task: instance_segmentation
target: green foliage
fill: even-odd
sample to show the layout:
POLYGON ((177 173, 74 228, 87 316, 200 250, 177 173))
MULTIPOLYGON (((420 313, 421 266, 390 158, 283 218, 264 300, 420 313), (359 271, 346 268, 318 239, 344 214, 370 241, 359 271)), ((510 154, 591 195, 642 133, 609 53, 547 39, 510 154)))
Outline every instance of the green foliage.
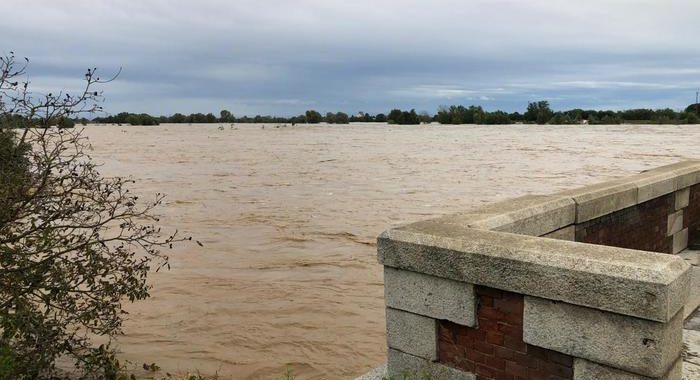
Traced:
POLYGON ((322 120, 322 115, 318 112, 314 110, 307 110, 305 114, 306 123, 313 124, 317 124, 321 122, 322 120))
POLYGON ((23 380, 56 379, 60 374, 55 367, 58 359, 74 365, 75 375, 82 380, 102 379, 123 380, 111 343, 120 332, 124 316, 123 303, 148 298, 150 287, 147 282, 149 272, 167 265, 167 258, 160 250, 179 240, 174 236, 162 237, 152 210, 162 202, 163 196, 158 194, 150 201, 141 201, 128 191, 130 179, 102 177, 88 154, 89 143, 79 130, 58 128, 60 120, 68 120, 83 111, 94 112, 100 108, 89 103, 99 101, 98 92, 88 90, 100 81, 90 69, 85 76, 85 88, 82 96, 72 97, 62 92, 35 99, 28 95, 28 83, 16 79, 24 70, 15 70, 14 56, 0 57, 0 202, 0 368, 1 380, 23 380), (93 342, 94 336, 105 342, 99 346, 93 342))
MULTIPOLYGON (((486 111, 480 106, 474 105, 466 106, 460 105, 440 106, 434 116, 425 111, 418 114, 414 110, 408 111, 393 109, 388 116, 382 113, 374 115, 362 112, 350 116, 343 112, 327 112, 324 117, 318 111, 310 110, 301 115, 289 117, 280 117, 265 115, 234 117, 230 111, 221 110, 218 118, 211 114, 195 113, 188 115, 177 113, 170 116, 155 117, 145 114, 120 113, 116 115, 94 118, 93 122, 104 123, 140 125, 156 125, 160 123, 240 123, 301 124, 305 123, 314 124, 324 121, 333 124, 345 124, 353 122, 388 122, 392 124, 418 124, 436 121, 442 124, 508 124, 517 123, 560 124, 619 124, 624 122, 637 123, 678 124, 694 124, 697 116, 695 104, 688 106, 684 112, 677 112, 669 108, 656 110, 643 108, 617 111, 605 110, 585 110, 580 108, 555 112, 551 108, 547 100, 528 103, 526 113, 517 112, 507 113, 503 111, 486 111)), ((80 122, 88 121, 84 119, 80 122)))
POLYGON ((440 107, 437 116, 437 121, 442 124, 475 124, 480 122, 483 118, 484 110, 479 106, 469 106, 468 108, 463 106, 453 106, 447 107, 440 107))
POLYGON ((11 377, 16 371, 14 363, 17 359, 13 351, 10 346, 0 340, 0 379, 2 380, 11 379, 11 377))
POLYGON ((58 128, 73 128, 75 125, 75 121, 67 117, 62 117, 58 119, 57 124, 58 128))
POLYGON ((235 118, 231 112, 227 110, 222 110, 221 109, 220 114, 219 122, 226 123, 231 123, 235 122, 235 118))
POLYGON ((687 124, 696 124, 700 123, 700 116, 697 114, 693 112, 686 112, 681 115, 681 120, 682 120, 687 124))
POLYGON ((348 115, 342 112, 334 113, 328 112, 325 118, 325 122, 333 124, 347 124, 351 121, 348 115))
POLYGON ((411 125, 420 124, 420 119, 414 108, 409 111, 403 111, 399 109, 394 109, 390 111, 387 117, 387 121, 391 124, 407 125, 411 125))
POLYGON ((572 124, 573 122, 569 115, 565 113, 561 112, 555 112, 553 116, 549 121, 548 124, 556 124, 561 125, 572 124))
POLYGON ((14 130, 4 128, 0 120, 0 221, 7 220, 10 218, 12 206, 21 200, 24 193, 26 192, 29 181, 29 162, 27 155, 31 147, 26 142, 21 144, 18 140, 18 135, 14 130))
POLYGON ((537 102, 532 102, 528 103, 527 110, 524 115, 524 119, 529 122, 534 122, 538 124, 544 124, 551 120, 553 116, 553 112, 550 107, 548 101, 539 101, 537 102))

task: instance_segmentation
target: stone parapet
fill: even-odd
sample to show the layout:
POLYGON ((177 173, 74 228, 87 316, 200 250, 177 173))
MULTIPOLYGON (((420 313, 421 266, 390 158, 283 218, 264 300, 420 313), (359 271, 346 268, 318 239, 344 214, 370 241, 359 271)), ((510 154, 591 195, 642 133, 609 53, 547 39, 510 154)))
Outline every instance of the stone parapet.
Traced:
POLYGON ((401 380, 405 370, 423 372, 438 379, 566 379, 681 380, 683 317, 692 282, 690 264, 674 253, 682 252, 700 227, 700 161, 687 161, 651 170, 629 177, 550 195, 531 195, 388 230, 378 237, 378 261, 385 266, 385 294, 387 309, 388 376, 401 380))
POLYGON ((688 295, 690 277, 688 264, 679 257, 671 255, 497 232, 462 228, 439 224, 417 223, 385 232, 378 238, 378 254, 380 263, 388 267, 426 274, 433 276, 525 294, 662 322, 670 320, 683 306, 688 295))

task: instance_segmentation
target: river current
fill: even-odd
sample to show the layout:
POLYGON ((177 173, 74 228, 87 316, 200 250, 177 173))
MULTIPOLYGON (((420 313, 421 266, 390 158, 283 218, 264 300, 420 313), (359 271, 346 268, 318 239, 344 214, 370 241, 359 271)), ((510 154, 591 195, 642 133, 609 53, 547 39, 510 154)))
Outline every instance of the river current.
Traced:
POLYGON ((229 124, 221 125, 163 125, 155 127, 93 126, 85 128, 104 176, 133 176, 132 191, 144 196, 160 192, 168 194, 159 212, 164 228, 192 236, 204 245, 182 244, 169 251, 172 270, 152 275, 152 299, 127 306, 129 319, 124 326, 125 336, 120 339, 121 357, 135 363, 154 362, 170 373, 198 370, 210 374, 218 372, 222 379, 275 379, 289 369, 300 379, 351 379, 385 361, 384 311, 382 270, 376 259, 375 237, 389 227, 470 208, 489 202, 532 193, 546 193, 596 182, 688 158, 700 158, 700 126, 645 125, 593 126, 441 126, 391 126, 383 124, 291 126, 229 124))

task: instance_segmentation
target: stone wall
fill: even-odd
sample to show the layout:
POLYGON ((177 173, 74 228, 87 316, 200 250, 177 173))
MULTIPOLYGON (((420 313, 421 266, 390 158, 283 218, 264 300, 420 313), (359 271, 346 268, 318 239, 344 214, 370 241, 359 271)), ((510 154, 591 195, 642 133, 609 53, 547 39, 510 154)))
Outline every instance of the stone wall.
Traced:
POLYGON ((379 262, 384 265, 388 355, 388 375, 401 380, 407 371, 428 372, 436 379, 554 379, 681 379, 682 321, 690 287, 690 266, 675 254, 684 249, 692 232, 700 225, 700 162, 682 162, 622 179, 546 196, 528 196, 385 231, 378 239, 379 262))

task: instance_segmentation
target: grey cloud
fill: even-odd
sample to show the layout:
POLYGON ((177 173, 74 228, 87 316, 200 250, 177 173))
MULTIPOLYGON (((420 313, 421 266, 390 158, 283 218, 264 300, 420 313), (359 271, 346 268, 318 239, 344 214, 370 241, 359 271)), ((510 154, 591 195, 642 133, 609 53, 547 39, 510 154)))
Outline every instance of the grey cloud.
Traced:
POLYGON ((325 0, 141 1, 34 0, 31 6, 15 7, 0 27, 6 42, 3 48, 32 58, 33 83, 40 89, 73 88, 86 67, 99 66, 106 73, 125 68, 118 81, 105 86, 106 109, 114 113, 124 110, 155 113, 211 112, 227 107, 235 113, 295 114, 307 109, 382 112, 393 106, 431 110, 443 103, 479 103, 491 108, 522 110, 528 100, 547 96, 557 107, 637 106, 681 108, 690 103, 700 82, 700 48, 696 41, 699 30, 695 15, 700 14, 700 3, 695 0, 590 0, 583 2, 532 0, 385 0, 329 1, 325 0))

